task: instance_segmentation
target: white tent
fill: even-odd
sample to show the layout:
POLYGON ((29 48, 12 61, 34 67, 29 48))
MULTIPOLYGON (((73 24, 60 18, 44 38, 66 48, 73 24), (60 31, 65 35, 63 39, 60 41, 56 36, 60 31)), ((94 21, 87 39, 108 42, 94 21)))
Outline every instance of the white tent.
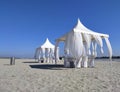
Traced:
MULTIPOLYGON (((112 54, 112 50, 109 40, 108 41, 109 35, 100 33, 94 32, 91 30, 87 28, 81 23, 79 19, 78 18, 78 22, 76 26, 69 32, 56 40, 56 47, 57 47, 60 41, 64 41, 65 45, 64 49, 65 53, 65 59, 69 57, 71 57, 75 60, 73 60, 75 64, 75 67, 82 67, 80 66, 86 67, 88 66, 87 61, 88 63, 88 57, 92 59, 91 60, 89 59, 91 66, 94 66, 94 59, 97 55, 96 49, 97 47, 97 45, 99 45, 101 49, 101 53, 103 53, 103 43, 102 39, 104 38, 106 42, 108 49, 110 58, 111 60, 112 54), (90 49, 91 47, 92 49, 92 50, 90 49), (92 48, 91 46, 92 43, 92 48)), ((64 61, 66 67, 67 67, 66 65, 66 61, 69 61, 67 60, 64 61)), ((57 49, 55 49, 55 52, 57 52, 57 49)), ((57 63, 57 60, 56 61, 57 63)))
MULTIPOLYGON (((35 58, 38 58, 38 60, 42 60, 41 59, 45 62, 50 62, 50 61, 54 62, 55 56, 54 57, 55 46, 47 39, 49 38, 47 38, 44 44, 37 48, 35 52, 35 58)), ((55 58, 59 58, 59 52, 57 52, 57 57, 55 58)), ((59 49, 58 46, 57 49, 59 49)))

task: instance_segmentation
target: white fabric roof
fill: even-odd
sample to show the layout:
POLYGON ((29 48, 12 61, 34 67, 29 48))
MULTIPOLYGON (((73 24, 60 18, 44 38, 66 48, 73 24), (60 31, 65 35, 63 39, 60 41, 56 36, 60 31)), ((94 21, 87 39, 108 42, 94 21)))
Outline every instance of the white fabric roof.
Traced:
MULTIPOLYGON (((84 33, 87 34, 92 35, 96 35, 97 37, 97 35, 103 38, 103 37, 107 37, 108 39, 109 35, 108 34, 104 34, 96 32, 93 31, 87 28, 83 25, 79 19, 78 20, 77 25, 73 28, 74 29, 69 32, 56 40, 59 41, 65 41, 66 39, 67 34, 69 34, 71 31, 83 33, 84 35, 84 33)), ((93 38, 94 38, 94 37, 93 36, 93 38)), ((84 39, 83 40, 84 42, 84 39)))
POLYGON ((55 48, 55 47, 48 39, 48 37, 43 45, 41 45, 41 48, 55 48))

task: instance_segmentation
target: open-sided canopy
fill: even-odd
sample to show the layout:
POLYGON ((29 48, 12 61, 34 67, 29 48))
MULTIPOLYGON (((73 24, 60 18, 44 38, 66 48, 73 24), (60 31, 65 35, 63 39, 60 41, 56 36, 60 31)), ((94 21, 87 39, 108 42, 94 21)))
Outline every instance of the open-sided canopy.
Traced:
POLYGON ((48 39, 48 37, 43 45, 41 45, 41 48, 54 48, 55 47, 48 39))
MULTIPOLYGON (((87 28, 83 25, 79 19, 78 20, 77 25, 72 29, 74 30, 71 30, 71 31, 66 34, 58 38, 57 41, 65 41, 67 36, 67 34, 68 34, 72 31, 76 32, 79 32, 83 34, 86 34, 99 36, 103 38, 103 37, 107 37, 108 39, 109 35, 108 34, 104 34, 96 32, 93 31, 87 28)), ((94 37, 93 36, 93 38, 94 38, 94 37)), ((84 39, 83 40, 84 42, 84 39)))
MULTIPOLYGON (((103 53, 103 43, 102 39, 105 39, 108 49, 110 58, 112 57, 112 50, 111 45, 108 39, 109 37, 109 35, 108 34, 104 34, 96 32, 93 31, 87 28, 81 23, 79 19, 78 20, 77 25, 69 32, 66 34, 57 39, 56 38, 57 45, 56 43, 56 47, 60 41, 64 41, 65 43, 65 48, 64 48, 66 52, 64 52, 72 55, 70 56, 77 58, 81 58, 85 52, 87 57, 87 55, 90 55, 90 49, 91 43, 95 43, 94 42, 98 44, 101 48, 101 53, 103 53), (84 50, 85 49, 87 50, 84 50)), ((97 51, 92 51, 95 52, 97 51)))
MULTIPOLYGON (((50 61, 54 59, 54 55, 55 47, 48 39, 49 38, 47 38, 44 44, 43 43, 40 47, 36 48, 35 54, 35 58, 42 59, 40 58, 44 58, 44 62, 45 61, 49 62, 50 59, 50 61)), ((57 52, 57 58, 59 58, 59 52, 57 52)), ((60 47, 57 47, 57 51, 59 48, 60 47)))

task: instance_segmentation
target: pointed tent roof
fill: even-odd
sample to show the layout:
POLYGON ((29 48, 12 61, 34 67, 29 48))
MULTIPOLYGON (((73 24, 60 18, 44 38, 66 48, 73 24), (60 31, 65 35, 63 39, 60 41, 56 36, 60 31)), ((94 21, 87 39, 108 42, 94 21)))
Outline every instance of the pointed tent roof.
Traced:
POLYGON ((41 48, 54 48, 55 47, 48 39, 48 37, 43 45, 41 45, 41 48))
MULTIPOLYGON (((96 32, 93 31, 84 26, 81 22, 79 18, 78 19, 77 25, 72 29, 72 31, 77 32, 86 33, 87 34, 94 35, 98 35, 102 37, 103 39, 103 37, 107 37, 108 39, 109 35, 96 32)), ((61 37, 56 40, 58 41, 65 41, 66 39, 67 34, 71 32, 71 31, 61 37)))
POLYGON ((79 18, 76 26, 74 29, 80 30, 79 33, 81 30, 81 33, 85 33, 93 35, 97 35, 107 37, 109 37, 109 35, 96 32, 93 31, 84 26, 80 20, 79 18))

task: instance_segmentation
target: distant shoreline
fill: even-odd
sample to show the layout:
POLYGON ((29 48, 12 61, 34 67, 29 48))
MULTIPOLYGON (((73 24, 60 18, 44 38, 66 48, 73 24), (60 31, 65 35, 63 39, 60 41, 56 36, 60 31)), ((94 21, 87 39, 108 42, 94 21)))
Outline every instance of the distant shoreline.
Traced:
MULTIPOLYGON (((96 59, 109 59, 109 57, 108 56, 105 56, 101 57, 96 57, 96 59)), ((112 59, 120 59, 120 56, 112 56, 112 59)))
MULTIPOLYGON (((105 56, 101 57, 96 57, 96 59, 109 59, 109 57, 108 56, 105 56)), ((35 59, 33 57, 29 58, 28 57, 24 58, 22 57, 14 57, 17 59, 35 59)), ((112 59, 120 59, 120 56, 112 56, 112 59)), ((12 57, 0 57, 0 59, 10 59, 12 57)), ((59 57, 59 58, 63 58, 64 56, 63 57, 59 57)))
MULTIPOLYGON (((33 58, 24 58, 20 57, 22 58, 18 57, 15 57, 15 59, 35 59, 33 58)), ((0 57, 0 59, 10 59, 12 57, 0 57)))

